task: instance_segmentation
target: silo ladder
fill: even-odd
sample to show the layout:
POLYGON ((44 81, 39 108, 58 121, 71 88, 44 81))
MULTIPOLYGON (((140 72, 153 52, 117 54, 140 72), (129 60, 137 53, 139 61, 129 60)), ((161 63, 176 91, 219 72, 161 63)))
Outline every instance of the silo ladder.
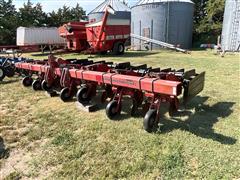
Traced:
POLYGON ((232 26, 231 41, 231 50, 234 51, 238 51, 240 47, 240 42, 237 42, 238 40, 239 22, 240 24, 240 2, 237 1, 236 4, 236 6, 233 18, 232 26))

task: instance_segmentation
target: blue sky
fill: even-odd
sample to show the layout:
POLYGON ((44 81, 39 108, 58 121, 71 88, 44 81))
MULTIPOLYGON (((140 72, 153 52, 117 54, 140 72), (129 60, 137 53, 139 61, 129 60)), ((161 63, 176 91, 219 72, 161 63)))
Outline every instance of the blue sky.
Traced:
MULTIPOLYGON (((51 12, 52 10, 56 10, 64 5, 68 6, 73 7, 78 3, 87 11, 87 13, 91 11, 93 9, 98 5, 104 1, 105 0, 31 0, 32 3, 41 3, 45 12, 51 12)), ((22 7, 24 2, 27 2, 27 0, 13 0, 13 2, 16 8, 22 7)), ((129 5, 134 5, 138 0, 127 0, 125 1, 129 3, 129 5)))

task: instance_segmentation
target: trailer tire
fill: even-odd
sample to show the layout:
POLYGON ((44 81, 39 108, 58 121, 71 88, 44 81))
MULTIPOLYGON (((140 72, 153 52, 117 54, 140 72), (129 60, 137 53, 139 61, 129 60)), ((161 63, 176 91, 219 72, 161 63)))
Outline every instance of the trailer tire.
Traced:
POLYGON ((47 80, 43 80, 41 84, 42 89, 45 91, 50 91, 51 89, 51 88, 46 81, 47 80))
POLYGON ((23 86, 28 87, 32 85, 33 81, 33 79, 31 77, 27 76, 23 78, 22 81, 23 86))
POLYGON ((37 91, 42 89, 41 85, 41 81, 39 80, 34 80, 32 84, 32 87, 34 91, 37 91))
POLYGON ((156 119, 157 111, 154 109, 150 109, 146 114, 144 118, 143 124, 144 130, 145 130, 150 133, 153 132, 153 131, 156 127, 157 126, 156 119))
POLYGON ((88 88, 86 87, 81 87, 77 92, 76 97, 78 102, 80 103, 84 103, 89 102, 91 98, 90 97, 88 94, 88 88))
POLYGON ((118 104, 116 100, 112 100, 114 101, 109 102, 106 108, 106 114, 109 119, 113 120, 116 116, 116 115, 120 114, 121 110, 121 105, 118 111, 117 112, 117 108, 118 104))
POLYGON ((1 66, 0 67, 0 81, 2 81, 5 77, 6 76, 4 68, 1 66))
POLYGON ((60 97, 63 102, 66 102, 72 99, 73 95, 72 97, 72 93, 71 93, 69 88, 67 87, 66 87, 62 89, 60 93, 60 97))
POLYGON ((116 55, 120 55, 124 54, 125 48, 124 44, 121 42, 116 42, 114 45, 113 50, 113 54, 116 55))

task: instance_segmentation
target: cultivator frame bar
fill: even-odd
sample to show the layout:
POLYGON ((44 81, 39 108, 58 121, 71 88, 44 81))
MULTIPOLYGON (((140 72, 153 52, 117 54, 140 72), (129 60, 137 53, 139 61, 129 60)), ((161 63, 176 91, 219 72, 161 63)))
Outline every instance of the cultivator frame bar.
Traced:
POLYGON ((55 88, 60 89, 60 96, 63 101, 67 101, 73 97, 76 92, 77 101, 83 104, 90 101, 97 93, 98 86, 105 90, 101 98, 104 102, 107 98, 111 98, 106 108, 106 113, 109 118, 113 119, 121 112, 122 100, 124 96, 130 96, 133 102, 131 113, 134 116, 137 110, 144 102, 143 111, 146 112, 144 119, 144 129, 150 133, 159 122, 160 116, 160 108, 163 103, 169 103, 169 114, 172 115, 178 110, 180 102, 178 97, 183 93, 183 104, 186 105, 188 101, 204 89, 205 72, 198 74, 196 73, 195 69, 188 71, 184 71, 184 69, 177 70, 169 68, 167 69, 153 68, 149 67, 145 64, 138 66, 133 66, 128 62, 116 64, 103 61, 95 62, 87 60, 69 60, 65 61, 61 59, 49 56, 48 60, 42 63, 17 63, 16 66, 19 69, 23 69, 29 71, 29 74, 38 74, 37 80, 44 90, 49 91, 55 86, 55 88))

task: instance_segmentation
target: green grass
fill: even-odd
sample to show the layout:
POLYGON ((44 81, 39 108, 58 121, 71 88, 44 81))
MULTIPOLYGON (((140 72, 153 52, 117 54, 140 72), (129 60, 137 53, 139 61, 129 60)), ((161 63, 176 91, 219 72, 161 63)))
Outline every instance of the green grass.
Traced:
MULTIPOLYGON (((38 178, 97 179, 154 179, 158 178, 167 179, 225 179, 240 178, 240 133, 239 128, 240 104, 240 55, 229 54, 222 58, 211 51, 194 51, 190 55, 165 51, 158 52, 128 52, 123 56, 116 57, 106 56, 102 57, 93 56, 93 60, 103 60, 118 62, 129 61, 134 64, 146 63, 150 66, 166 68, 168 67, 189 69, 196 68, 198 72, 206 71, 206 78, 205 89, 199 96, 192 100, 185 112, 171 119, 163 109, 160 132, 151 134, 145 132, 142 127, 143 117, 134 118, 129 115, 129 103, 125 102, 121 121, 111 121, 107 119, 104 108, 94 113, 89 113, 78 110, 74 102, 64 103, 57 97, 49 98, 42 92, 35 92, 30 88, 25 88, 21 86, 20 78, 5 79, 0 85, 1 96, 0 101, 0 135, 4 141, 5 148, 10 148, 10 156, 6 159, 1 159, 1 171, 4 170, 4 163, 12 159, 11 152, 21 150, 31 157, 24 167, 14 170, 10 176, 16 172, 20 173, 22 177, 38 178)), ((68 54, 57 56, 70 59, 74 57, 83 58, 87 55, 68 54)), ((37 59, 44 59, 44 56, 33 56, 27 54, 24 56, 33 57, 37 59)))

